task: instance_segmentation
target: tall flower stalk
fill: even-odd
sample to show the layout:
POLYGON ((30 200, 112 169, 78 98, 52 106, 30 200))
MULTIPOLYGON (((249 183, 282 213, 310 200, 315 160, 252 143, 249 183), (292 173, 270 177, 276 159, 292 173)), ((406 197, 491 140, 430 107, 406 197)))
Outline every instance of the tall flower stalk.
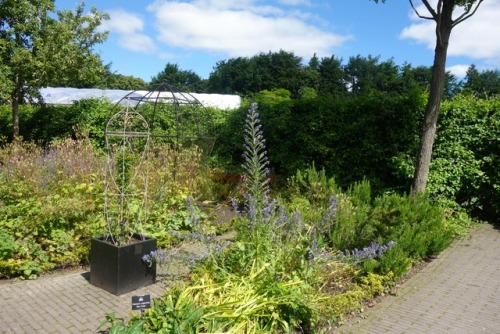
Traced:
POLYGON ((256 103, 252 103, 247 113, 244 130, 244 151, 243 156, 244 162, 242 166, 243 170, 243 182, 245 205, 245 211, 252 234, 257 247, 257 254, 260 246, 266 238, 270 237, 271 233, 268 223, 273 210, 272 208, 273 204, 270 199, 270 191, 268 175, 269 173, 269 162, 265 145, 265 140, 263 134, 256 103))
POLYGON ((244 130, 243 177, 243 187, 244 207, 242 224, 238 233, 238 238, 244 242, 243 248, 257 264, 271 264, 274 270, 281 272, 298 268, 307 251, 312 245, 313 234, 311 228, 306 228, 303 218, 300 212, 289 213, 284 206, 279 205, 277 200, 271 198, 269 178, 269 164, 264 137, 257 109, 257 104, 253 103, 249 107, 246 118, 244 130))
POLYGON ((269 181, 268 177, 269 171, 268 167, 269 163, 265 146, 265 141, 261 127, 256 103, 252 103, 248 111, 245 124, 244 133, 244 151, 243 155, 244 161, 243 165, 244 175, 244 185, 247 192, 247 197, 253 197, 258 202, 257 205, 264 206, 269 202, 269 181))

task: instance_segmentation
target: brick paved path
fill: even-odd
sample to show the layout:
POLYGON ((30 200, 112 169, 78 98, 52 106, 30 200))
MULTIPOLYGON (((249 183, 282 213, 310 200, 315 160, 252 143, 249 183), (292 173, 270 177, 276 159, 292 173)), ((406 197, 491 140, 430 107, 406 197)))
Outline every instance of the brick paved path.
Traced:
MULTIPOLYGON (((500 231, 489 225, 483 225, 472 232, 470 236, 456 242, 400 288, 396 297, 389 296, 364 314, 365 319, 356 319, 341 327, 337 332, 342 333, 421 333, 425 334, 500 333, 500 231)), ((93 286, 88 283, 88 270, 76 270, 63 275, 57 274, 44 276, 35 281, 15 282, 0 282, 0 333, 97 333, 99 325, 106 313, 113 311, 119 316, 127 317, 130 313, 132 295, 151 294, 152 298, 160 296, 165 288, 165 283, 160 283, 120 296, 115 296, 93 286)))
POLYGON ((491 225, 482 225, 473 231, 467 238, 457 241, 417 274, 404 283, 395 297, 389 296, 363 314, 363 319, 354 319, 338 329, 338 333, 351 333, 355 334, 370 333, 398 333, 453 334, 500 333, 500 231, 491 225))
MULTIPOLYGON (((45 275, 33 281, 0 281, 0 334, 11 334, 32 333, 36 334, 53 333, 97 333, 105 328, 98 328, 107 313, 115 312, 116 316, 129 318, 131 311, 131 296, 150 294, 151 298, 160 297, 172 280, 177 279, 190 270, 180 263, 166 268, 158 268, 157 283, 123 295, 117 296, 94 286, 89 283, 89 268, 45 275)), ((197 255, 207 254, 207 248, 202 245, 188 245, 186 252, 197 255)), ((222 238, 231 238, 233 234, 229 233, 222 238)))
POLYGON ((90 284, 87 279, 87 271, 79 270, 67 275, 56 277, 47 276, 34 281, 31 281, 0 285, 0 313, 1 333, 98 333, 98 327, 107 312, 115 311, 118 316, 128 316, 131 308, 131 295, 151 294, 154 298, 162 294, 163 283, 159 283, 136 291, 132 293, 117 296, 113 295, 90 284))

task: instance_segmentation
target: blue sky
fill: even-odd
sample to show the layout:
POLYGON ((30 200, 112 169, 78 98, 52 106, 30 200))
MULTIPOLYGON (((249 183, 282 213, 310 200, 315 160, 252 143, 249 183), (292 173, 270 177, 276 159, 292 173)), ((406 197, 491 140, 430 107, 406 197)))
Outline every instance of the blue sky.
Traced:
MULTIPOLYGON (((112 63, 111 69, 117 73, 139 77, 147 81, 164 69, 167 63, 177 64, 181 70, 191 70, 206 79, 218 61, 236 57, 250 57, 259 53, 279 50, 292 51, 306 62, 315 54, 320 58, 333 55, 343 59, 344 65, 351 56, 379 56, 382 61, 392 58, 398 65, 407 62, 415 66, 431 66, 433 61, 434 37, 434 21, 416 18, 408 0, 387 0, 384 5, 367 0, 279 0, 274 1, 244 0, 86 0, 86 9, 94 6, 110 15, 111 19, 105 22, 102 28, 110 32, 108 40, 96 48, 105 63, 112 63)), ((458 76, 463 76, 469 65, 474 64, 481 70, 500 68, 500 0, 485 0, 474 16, 454 29, 448 55, 447 69, 458 76)), ((56 8, 61 9, 76 9, 78 0, 55 0, 56 8)), ((419 0, 414 0, 417 8, 426 13, 419 0)))

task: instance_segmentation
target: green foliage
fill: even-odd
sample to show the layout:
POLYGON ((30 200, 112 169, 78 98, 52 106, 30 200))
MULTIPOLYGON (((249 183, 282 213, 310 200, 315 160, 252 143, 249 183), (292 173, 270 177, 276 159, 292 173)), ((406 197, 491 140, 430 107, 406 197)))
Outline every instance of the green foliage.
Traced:
POLYGON ((331 301, 332 303, 331 316, 334 322, 339 322, 343 319, 344 315, 348 312, 359 311, 361 308, 361 301, 363 301, 365 295, 362 290, 359 289, 351 291, 348 291, 344 293, 334 295, 331 301))
POLYGON ((494 70, 486 70, 479 72, 474 64, 468 68, 463 84, 464 91, 472 93, 478 96, 494 96, 500 94, 500 72, 498 69, 494 70))
POLYGON ((321 95, 328 95, 339 96, 347 93, 347 87, 345 86, 343 65, 342 64, 342 60, 332 55, 331 57, 326 57, 322 58, 320 63, 317 68, 320 76, 320 81, 318 91, 321 95))
MULTIPOLYGON (((399 79, 387 79, 394 83, 395 92, 386 93, 377 88, 370 89, 366 92, 330 98, 320 95, 316 98, 294 99, 278 90, 267 90, 253 96, 258 102, 263 129, 266 134, 271 169, 282 178, 290 177, 298 170, 305 170, 312 162, 320 169, 324 169, 327 175, 335 177, 337 184, 344 188, 364 178, 371 180, 373 194, 378 194, 388 189, 399 192, 409 191, 413 176, 422 114, 427 96, 421 92, 429 85, 429 69, 405 67, 399 79)), ((454 200, 471 214, 480 218, 495 221, 498 216, 498 174, 494 167, 498 162, 498 105, 498 98, 480 99, 472 95, 458 95, 453 99, 447 100, 442 106, 428 184, 428 192, 434 197, 438 197, 447 206, 454 200)), ((241 141, 234 139, 234 133, 242 127, 244 115, 243 108, 231 113, 226 124, 220 129, 216 146, 217 159, 228 169, 237 169, 241 162, 241 141)), ((454 204, 452 208, 458 215, 461 209, 454 204)))
MULTIPOLYGON (((196 299, 190 294, 190 290, 183 290, 179 288, 173 288, 169 293, 164 295, 164 297, 153 301, 153 307, 147 311, 146 315, 142 320, 137 317, 132 318, 127 329, 129 330, 138 324, 141 324, 141 333, 163 333, 167 334, 172 333, 198 333, 203 323, 203 316, 205 312, 204 308, 196 305, 196 299)), ((111 328, 111 329, 121 326, 121 323, 111 328)))
MULTIPOLYGON (((228 331, 234 333, 274 333, 281 332, 290 333, 296 327, 300 325, 302 329, 308 331, 315 320, 311 307, 319 307, 323 301, 318 296, 313 294, 306 284, 298 279, 278 281, 267 274, 266 266, 262 267, 252 266, 247 275, 243 276, 228 273, 223 277, 214 277, 207 273, 194 279, 189 286, 175 287, 169 291, 160 299, 154 301, 153 308, 147 311, 143 318, 135 317, 131 319, 127 328, 129 329, 141 321, 144 333, 196 333, 228 331)), ((122 323, 114 323, 108 318, 108 322, 123 330, 122 323)))
MULTIPOLYGON (((40 273, 58 267, 65 267, 88 262, 90 238, 104 234, 105 228, 103 217, 103 188, 104 156, 98 155, 88 139, 76 141, 68 139, 51 143, 45 150, 32 143, 17 141, 4 145, 0 150, 0 239, 0 276, 34 278, 40 273)), ((187 218, 187 210, 184 199, 188 193, 202 196, 207 187, 203 185, 206 179, 200 171, 200 152, 196 149, 180 151, 175 154, 167 144, 156 148, 154 157, 148 160, 148 177, 151 183, 148 196, 152 199, 148 208, 150 214, 148 223, 143 226, 143 231, 157 238, 158 245, 166 247, 172 244, 171 230, 191 230, 192 227, 187 218), (176 178, 173 178, 173 159, 177 161, 176 178)))
MULTIPOLYGON (((0 104, 0 137, 2 141, 2 145, 4 140, 10 142, 13 140, 12 125, 12 114, 11 105, 7 104, 0 104)), ((31 120, 33 116, 36 112, 36 107, 28 105, 23 105, 19 107, 19 122, 20 130, 24 134, 29 138, 30 132, 24 124, 35 125, 36 122, 31 120)), ((35 128, 34 130, 36 133, 38 129, 35 128)))
MULTIPOLYGON (((499 205, 500 201, 500 175, 497 168, 500 131, 499 113, 500 99, 496 98, 481 99, 471 95, 463 94, 443 103, 441 107, 441 112, 430 170, 428 186, 428 193, 436 198, 457 215, 464 209, 470 214, 481 219, 493 221, 498 220, 500 209, 499 205)), ((403 154, 393 159, 394 165, 399 172, 409 178, 413 175, 414 158, 407 154, 403 154)))
POLYGON ((105 320, 101 322, 99 328, 103 328, 102 327, 107 324, 111 327, 107 331, 108 334, 139 334, 143 333, 143 321, 140 320, 132 322, 129 326, 125 325, 125 320, 122 318, 116 317, 116 315, 113 311, 113 313, 109 313, 105 315, 105 320))
POLYGON ((422 197, 414 198, 410 196, 384 195, 382 197, 376 198, 370 213, 370 217, 366 225, 370 230, 373 239, 383 243, 389 240, 396 240, 396 244, 380 261, 380 269, 382 273, 393 272, 398 278, 407 271, 413 261, 417 261, 439 253, 451 244, 454 234, 447 221, 441 208, 422 197))
POLYGON ((47 152, 32 144, 16 142, 4 146, 0 152, 0 160, 4 161, 0 170, 0 230, 10 237, 6 240, 15 240, 16 247, 10 249, 10 254, 0 266, 0 276, 7 277, 21 275, 26 278, 31 278, 43 271, 57 267, 63 267, 77 264, 87 258, 90 240, 102 227, 100 212, 102 208, 102 184, 99 180, 100 163, 88 141, 75 142, 70 140, 54 143, 47 152))
POLYGON ((288 180, 287 188, 289 192, 289 196, 303 196, 316 205, 320 205, 328 200, 330 196, 339 193, 340 189, 335 182, 334 178, 328 177, 324 169, 318 171, 313 163, 313 165, 303 171, 299 170, 297 171, 295 176, 290 177, 288 180))
MULTIPOLYGON (((408 252, 404 250, 396 244, 396 246, 392 248, 376 263, 376 267, 371 269, 371 271, 375 269, 383 273, 390 273, 394 274, 395 278, 400 278, 409 271, 413 263, 413 261, 408 252)), ((368 268, 364 268, 365 270, 368 268)))
MULTIPOLYGON (((2 2, 1 9, 2 34, 1 35, 4 45, 2 57, 6 57, 4 64, 8 64, 11 70, 11 75, 23 76, 29 86, 37 81, 39 85, 53 84, 56 80, 60 86, 64 81, 72 79, 75 84, 79 78, 81 84, 85 85, 96 70, 96 66, 101 66, 98 56, 92 54, 93 46, 105 40, 107 34, 94 32, 103 20, 107 19, 107 15, 99 12, 96 8, 92 8, 89 14, 85 14, 84 4, 80 4, 75 11, 57 11, 52 1, 39 0, 34 2, 30 1, 2 2), (77 63, 87 66, 73 66, 77 63)), ((8 77, 14 81, 13 77, 8 77)))
POLYGON ((339 322, 345 313, 360 310, 362 302, 382 293, 395 280, 407 272, 413 262, 440 251, 450 243, 454 233, 442 210, 426 198, 386 194, 374 196, 369 182, 365 180, 355 183, 344 192, 323 170, 318 171, 312 166, 290 178, 283 202, 271 199, 267 179, 267 162, 262 131, 255 104, 249 108, 245 125, 244 181, 242 186, 244 210, 235 221, 236 241, 225 251, 214 253, 195 270, 188 285, 170 291, 156 303, 154 308, 142 317, 134 317, 124 329, 129 329, 139 321, 143 321, 145 333, 154 332, 174 333, 178 330, 190 333, 218 332, 274 333, 300 331, 310 332, 328 319, 339 322), (363 247, 371 243, 392 244, 375 256, 351 262, 340 247, 363 247))
POLYGON ((44 105, 39 107, 23 106, 21 113, 25 113, 29 118, 24 118, 20 125, 21 132, 26 134, 22 139, 29 141, 34 141, 44 146, 48 146, 52 141, 66 138, 69 136, 75 136, 75 132, 74 130, 76 123, 75 121, 79 116, 75 109, 64 106, 55 107, 55 106, 44 105), (25 109, 32 109, 31 113, 25 109))
POLYGON ((292 190, 292 197, 303 196, 315 206, 301 206, 305 215, 321 226, 320 230, 325 236, 325 241, 340 250, 360 249, 375 241, 382 245, 394 240, 395 244, 383 257, 361 263, 364 272, 379 272, 385 274, 393 272, 397 278, 407 271, 413 262, 439 253, 449 245, 455 234, 453 222, 455 218, 448 214, 435 203, 422 196, 415 198, 408 195, 385 194, 372 197, 370 183, 366 180, 354 184, 344 193, 334 186, 334 181, 323 176, 320 183, 317 177, 325 174, 316 172, 311 167, 290 180, 289 186, 292 190), (306 210, 316 210, 321 207, 329 213, 321 216, 308 214, 306 210), (334 197, 329 199, 327 193, 334 197))
MULTIPOLYGON (((297 170, 305 170, 312 162, 320 169, 324 169, 328 176, 334 176, 339 186, 345 187, 366 177, 371 182, 376 194, 385 188, 409 190, 409 177, 399 174, 392 158, 416 150, 420 117, 424 101, 423 97, 418 89, 402 93, 389 93, 373 91, 369 94, 358 94, 341 97, 329 97, 321 96, 299 100, 288 98, 278 90, 262 92, 254 95, 259 104, 259 109, 263 130, 266 134, 270 165, 276 174, 284 178, 294 175, 297 170)), ((215 151, 219 158, 234 166, 241 165, 241 149, 234 138, 234 133, 243 123, 243 111, 239 110, 232 113, 225 128, 219 131, 215 151)))
POLYGON ((156 75, 151 78, 150 86, 158 84, 167 83, 171 85, 177 89, 183 92, 189 92, 204 93, 206 90, 206 82, 199 76, 191 70, 180 70, 178 64, 167 63, 164 69, 156 75))
POLYGON ((321 310, 327 298, 319 292, 321 284, 314 272, 322 270, 322 264, 315 265, 305 256, 310 245, 311 235, 304 226, 299 216, 289 219, 283 208, 278 208, 270 201, 266 167, 267 163, 263 138, 255 104, 248 111, 244 139, 246 144, 243 188, 245 192, 245 213, 240 217, 237 229, 237 240, 232 247, 225 252, 213 254, 192 278, 190 285, 178 292, 164 297, 161 309, 145 316, 146 324, 152 324, 151 331, 158 331, 166 322, 156 322, 158 318, 165 319, 157 313, 173 312, 177 315, 168 317, 176 324, 166 323, 170 328, 187 320, 193 312, 204 311, 195 328, 191 326, 194 333, 206 331, 211 332, 222 331, 255 333, 264 332, 289 332, 300 327, 309 331, 317 321, 321 310), (171 307, 171 300, 178 300, 180 296, 186 297, 189 308, 171 307))
POLYGON ((500 98, 482 99, 474 98, 473 96, 461 95, 443 105, 441 123, 438 129, 439 135, 436 141, 436 163, 431 168, 429 191, 437 196, 455 200, 470 212, 482 218, 494 221, 500 216, 500 176, 497 166, 499 162, 498 153, 500 133, 500 98))
POLYGON ((9 90, 0 94, 9 96, 12 106, 12 123, 14 136, 19 136, 19 105, 24 103, 25 98, 39 97, 38 88, 45 86, 59 86, 90 87, 96 83, 104 72, 104 68, 98 55, 93 53, 93 47, 106 39, 107 33, 96 31, 102 21, 109 17, 105 14, 99 12, 94 6, 89 13, 85 13, 84 3, 79 4, 75 11, 57 11, 53 1, 43 0, 31 1, 23 0, 21 1, 5 1, 0 3, 0 57, 6 69, 2 73, 9 83, 1 87, 9 90))
MULTIPOLYGON (((75 102, 70 106, 62 105, 45 105, 39 106, 25 105, 21 105, 19 109, 20 113, 19 125, 24 140, 29 141, 33 141, 44 146, 48 146, 52 141, 69 137, 76 138, 89 137, 94 147, 100 149, 105 148, 104 139, 104 130, 106 120, 110 117, 113 106, 111 103, 103 99, 85 99, 75 102)), ((11 125, 12 125, 10 106, 4 105, 0 105, 0 136, 5 137, 9 142, 12 141, 11 125)))
POLYGON ((91 141, 94 148, 101 150, 105 150, 105 138, 104 134, 106 121, 112 116, 113 105, 109 102, 103 99, 98 99, 90 98, 92 99, 87 99, 76 101, 69 107, 68 106, 69 111, 77 116, 74 120, 73 128, 79 134, 87 135, 91 141))
POLYGON ((225 120, 217 125, 217 135, 214 148, 214 157, 212 158, 215 162, 216 166, 223 169, 223 172, 230 172, 241 171, 240 167, 242 162, 241 156, 243 144, 243 138, 240 136, 235 137, 234 134, 240 132, 244 125, 245 115, 244 109, 238 108, 227 112, 225 120))
POLYGON ((0 260, 6 260, 12 256, 12 255, 18 247, 14 238, 10 235, 1 230, 0 231, 0 260))
POLYGON ((261 53, 249 58, 238 57, 218 62, 210 75, 208 80, 209 92, 247 95, 264 90, 270 90, 283 88, 291 92, 293 96, 298 96, 299 89, 310 84, 305 74, 301 64, 302 59, 294 55, 294 53, 281 50, 277 52, 261 53))
POLYGON ((129 76, 120 74, 112 73, 110 68, 111 64, 105 65, 106 72, 103 78, 96 86, 96 88, 107 89, 132 90, 138 90, 143 89, 147 86, 145 81, 143 79, 132 76, 129 76))
MULTIPOLYGON (((392 59, 381 61, 379 56, 370 56, 364 57, 360 55, 350 57, 347 63, 343 64, 342 60, 333 56, 318 59, 315 54, 306 66, 301 58, 296 56, 291 52, 282 51, 276 52, 262 53, 248 58, 240 57, 219 61, 210 75, 208 81, 208 90, 212 93, 218 93, 239 94, 245 96, 249 96, 263 90, 287 89, 294 98, 304 97, 304 91, 315 92, 322 96, 332 96, 336 97, 368 93, 372 91, 401 93, 417 89, 423 92, 428 90, 431 77, 431 67, 420 66, 413 69, 410 64, 396 65, 392 59)), ((445 75, 445 97, 452 97, 460 88, 455 77, 449 73, 445 75)))
POLYGON ((373 57, 370 55, 366 58, 359 55, 355 57, 351 57, 345 67, 344 67, 345 79, 350 85, 350 89, 352 93, 356 94, 368 92, 372 90, 383 91, 393 91, 398 89, 399 81, 399 69, 392 59, 381 63, 379 61, 380 57, 373 57))

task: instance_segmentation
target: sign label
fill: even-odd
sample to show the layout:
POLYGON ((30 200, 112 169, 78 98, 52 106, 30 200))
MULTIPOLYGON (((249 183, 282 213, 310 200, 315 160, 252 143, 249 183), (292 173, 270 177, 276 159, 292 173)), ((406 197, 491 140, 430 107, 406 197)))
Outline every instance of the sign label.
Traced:
POLYGON ((144 295, 142 296, 132 296, 132 310, 142 310, 151 308, 151 299, 150 295, 144 295))

